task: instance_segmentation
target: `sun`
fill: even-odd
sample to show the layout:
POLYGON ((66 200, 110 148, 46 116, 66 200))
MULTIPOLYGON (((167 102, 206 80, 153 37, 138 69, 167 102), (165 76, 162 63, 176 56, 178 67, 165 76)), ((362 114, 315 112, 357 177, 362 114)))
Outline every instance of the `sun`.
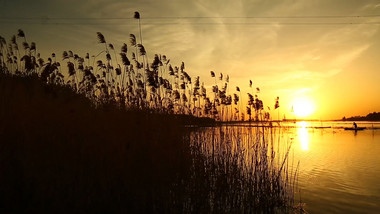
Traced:
POLYGON ((314 113, 315 109, 315 105, 313 101, 308 97, 298 97, 294 99, 292 103, 292 109, 295 115, 295 116, 305 118, 303 117, 308 117, 312 115, 314 113))

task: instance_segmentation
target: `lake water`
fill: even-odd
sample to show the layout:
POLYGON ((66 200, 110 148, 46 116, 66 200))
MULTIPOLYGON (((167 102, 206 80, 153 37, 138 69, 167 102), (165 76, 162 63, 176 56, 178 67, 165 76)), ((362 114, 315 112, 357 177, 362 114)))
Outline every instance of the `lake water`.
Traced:
POLYGON ((293 157, 295 161, 300 161, 300 171, 298 183, 300 191, 296 196, 296 201, 301 201, 306 204, 305 209, 310 213, 380 213, 380 123, 364 122, 357 122, 359 127, 365 127, 368 129, 361 131, 354 131, 344 130, 343 127, 351 127, 353 122, 297 122, 296 127, 288 130, 288 134, 293 137, 293 143, 292 147, 293 157), (312 128, 314 127, 332 127, 330 128, 312 128))
MULTIPOLYGON (((298 169, 295 198, 295 204, 301 203, 308 213, 380 213, 380 122, 356 122, 359 127, 367 128, 361 131, 345 130, 344 128, 353 127, 353 122, 302 122, 291 122, 273 123, 271 128, 265 123, 265 128, 253 123, 225 124, 239 131, 240 135, 255 136, 255 133, 264 131, 272 133, 270 137, 274 150, 278 155, 278 163, 282 163, 290 145, 291 145, 286 165, 289 169, 290 175, 294 175, 294 170, 298 169)), ((232 144, 248 148, 252 147, 243 140, 232 144)))
MULTIPOLYGON (((303 203, 307 212, 312 213, 380 213, 380 122, 356 122, 359 127, 364 127, 367 129, 361 131, 345 130, 344 128, 353 127, 353 122, 286 122, 279 124, 277 123, 271 124, 281 130, 281 136, 279 142, 287 148, 289 139, 292 143, 289 158, 291 163, 290 168, 296 168, 299 162, 298 190, 295 196, 296 203, 303 203)), ((237 126, 249 127, 249 124, 237 124, 237 126)))

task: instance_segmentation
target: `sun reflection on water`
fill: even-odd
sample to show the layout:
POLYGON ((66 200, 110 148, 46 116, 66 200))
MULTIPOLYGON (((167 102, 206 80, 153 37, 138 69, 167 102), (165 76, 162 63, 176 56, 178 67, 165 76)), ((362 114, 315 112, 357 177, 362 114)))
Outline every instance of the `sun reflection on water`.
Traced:
POLYGON ((298 132, 298 136, 300 143, 301 150, 306 151, 310 150, 309 149, 309 137, 307 127, 308 126, 307 122, 303 121, 301 122, 299 122, 299 126, 300 126, 297 131, 298 132))

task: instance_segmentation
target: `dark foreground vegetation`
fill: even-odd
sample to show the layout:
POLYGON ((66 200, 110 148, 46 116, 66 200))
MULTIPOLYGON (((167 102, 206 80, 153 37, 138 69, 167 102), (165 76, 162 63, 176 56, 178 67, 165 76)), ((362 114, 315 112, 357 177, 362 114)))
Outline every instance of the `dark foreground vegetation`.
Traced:
MULTIPOLYGON (((173 82, 168 81, 159 73, 165 66, 157 54, 152 63, 148 63, 144 47, 135 41, 134 68, 126 57, 126 46, 120 55, 125 67, 111 65, 111 55, 104 37, 98 32, 99 41, 106 44, 105 56, 106 62, 96 61, 98 66, 95 70, 89 61, 86 66, 85 59, 64 51, 63 60, 67 60, 67 79, 55 58, 55 54, 45 62, 37 55, 35 44, 29 46, 24 33, 20 30, 17 38, 22 38, 25 54, 22 58, 14 36, 8 44, 1 38, 0 76, 0 213, 267 213, 292 211, 294 187, 297 171, 288 171, 287 150, 282 157, 273 149, 273 133, 271 128, 254 129, 248 132, 233 128, 214 127, 195 130, 186 129, 187 124, 211 123, 216 119, 227 118, 231 99, 215 87, 213 101, 206 97, 200 101, 202 89, 196 81, 193 88, 189 89, 190 79, 184 71, 184 65, 177 69, 171 69, 173 82), (190 103, 185 95, 190 91, 194 96, 190 103), (136 57, 139 48, 141 63, 136 57), (199 119, 203 115, 214 119, 199 119)), ((262 102, 252 96, 250 107, 255 110, 257 118, 261 117, 262 102)))
POLYGON ((112 106, 97 108, 86 98, 73 92, 71 88, 44 84, 35 76, 12 76, 0 74, 0 95, 5 102, 1 103, 0 137, 1 141, 0 158, 0 187, 1 213, 105 213, 207 213, 211 212, 222 213, 251 213, 272 212, 289 209, 293 201, 292 192, 295 178, 284 165, 287 158, 277 160, 278 165, 275 164, 275 154, 268 129, 265 135, 258 130, 243 134, 241 129, 216 127, 205 130, 190 131, 185 129, 183 120, 173 115, 151 114, 146 112, 120 110, 112 106))
POLYGON ((0 82, 0 95, 2 100, 0 110, 0 137, 1 141, 0 158, 0 195, 2 203, 0 213, 30 212, 65 213, 93 213, 135 212, 166 211, 167 207, 176 210, 175 205, 169 204, 176 192, 169 192, 171 185, 179 182, 179 178, 185 178, 190 160, 187 145, 183 143, 184 132, 180 121, 169 116, 137 111, 122 111, 108 105, 96 110, 89 100, 72 92, 70 88, 44 84, 35 77, 12 77, 1 75, 0 82))

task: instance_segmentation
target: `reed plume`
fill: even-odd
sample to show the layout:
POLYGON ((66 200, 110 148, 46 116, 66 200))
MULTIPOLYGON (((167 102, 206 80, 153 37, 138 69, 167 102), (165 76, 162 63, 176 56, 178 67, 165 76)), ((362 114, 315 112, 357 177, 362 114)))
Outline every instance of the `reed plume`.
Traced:
POLYGON ((28 43, 27 42, 23 42, 22 44, 25 51, 26 50, 30 48, 28 43))
POLYGON ((136 38, 134 34, 130 34, 130 40, 131 46, 135 47, 137 45, 136 40, 136 38))
POLYGON ((278 95, 275 101, 274 109, 276 109, 280 107, 279 102, 279 98, 278 95))
POLYGON ((71 76, 75 75, 76 71, 75 73, 75 68, 73 63, 71 62, 67 62, 67 64, 69 76, 71 76))
POLYGON ((20 37, 25 38, 25 34, 24 34, 23 30, 19 29, 18 32, 17 36, 20 37))
POLYGON ((97 31, 97 36, 99 44, 100 43, 106 43, 105 37, 104 37, 102 33, 98 32, 97 31))
POLYGON ((143 45, 141 44, 136 45, 138 46, 139 50, 140 56, 145 56, 146 55, 146 51, 143 45))
POLYGON ((121 48, 121 52, 126 54, 128 49, 126 42, 125 44, 124 42, 121 48))
POLYGON ((11 38, 11 43, 13 44, 17 44, 16 37, 14 34, 11 38))
POLYGON ((135 11, 137 12, 134 12, 134 18, 136 19, 140 19, 140 15, 139 12, 135 11))
POLYGON ((122 58, 123 65, 127 66, 130 65, 130 62, 126 54, 127 53, 122 52, 121 54, 120 52, 121 60, 122 58))
POLYGON ((63 59, 64 60, 69 58, 67 51, 63 51, 62 57, 63 59))

